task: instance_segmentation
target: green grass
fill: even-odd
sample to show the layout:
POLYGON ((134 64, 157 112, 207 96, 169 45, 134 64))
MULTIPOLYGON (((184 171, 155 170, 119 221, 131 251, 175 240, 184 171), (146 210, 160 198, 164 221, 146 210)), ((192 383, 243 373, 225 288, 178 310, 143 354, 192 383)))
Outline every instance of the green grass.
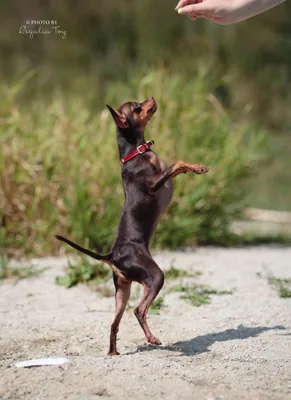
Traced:
POLYGON ((9 277, 11 269, 9 266, 8 258, 6 254, 4 253, 5 254, 1 255, 0 262, 0 279, 7 279, 9 277))
MULTIPOLYGON (((2 152, 0 159, 0 220, 5 222, 0 227, 2 246, 8 249, 10 254, 14 252, 39 255, 57 253, 61 244, 52 236, 58 233, 104 252, 108 250, 114 238, 123 201, 123 194, 114 123, 105 107, 105 102, 115 106, 129 99, 142 100, 153 94, 158 103, 158 110, 147 129, 146 138, 156 140, 154 149, 169 164, 180 159, 191 162, 199 162, 210 166, 210 172, 204 176, 184 175, 175 179, 174 198, 157 231, 154 243, 155 247, 193 246, 197 244, 233 244, 233 238, 228 229, 230 220, 238 216, 247 202, 247 190, 242 184, 247 177, 257 173, 256 166, 261 157, 263 135, 244 120, 232 121, 212 93, 215 78, 206 70, 200 69, 192 79, 188 80, 178 73, 170 73, 163 69, 134 73, 130 82, 116 82, 108 85, 103 108, 96 109, 88 81, 83 93, 55 92, 49 101, 41 97, 31 103, 18 103, 17 99, 22 92, 22 83, 3 89, 1 104, 0 141, 2 152)), ((95 89, 98 93, 98 79, 95 83, 95 89)))
POLYGON ((279 297, 284 298, 291 298, 291 278, 289 279, 284 279, 276 278, 272 276, 268 277, 268 283, 277 290, 279 297))
POLYGON ((260 245, 277 244, 289 246, 291 245, 291 236, 289 233, 283 234, 263 234, 254 232, 252 233, 246 233, 238 237, 237 244, 242 245, 251 245, 249 246, 260 245))
POLYGON ((198 307, 202 305, 209 304, 211 301, 211 295, 229 295, 233 293, 230 291, 219 291, 200 284, 190 285, 185 285, 180 283, 173 288, 174 291, 184 293, 179 297, 191 303, 194 306, 198 307))
POLYGON ((189 277, 198 276, 202 274, 202 272, 200 271, 195 271, 195 273, 191 273, 183 269, 178 269, 174 267, 174 259, 171 263, 170 267, 169 269, 165 271, 165 279, 168 280, 174 280, 178 278, 189 277))
POLYGON ((61 28, 69 31, 66 40, 50 35, 33 39, 9 34, 23 19, 23 11, 20 7, 11 13, 11 2, 0 2, 0 13, 3 18, 0 45, 3 62, 0 66, 1 81, 0 106, 0 237, 5 236, 4 244, 11 254, 27 253, 41 255, 59 251, 52 235, 59 230, 85 242, 89 238, 90 244, 105 248, 111 242, 121 206, 123 193, 120 181, 114 130, 105 108, 106 102, 116 105, 128 99, 153 95, 159 100, 159 110, 151 125, 150 132, 155 140, 158 152, 171 164, 177 157, 189 160, 203 158, 212 168, 207 177, 179 177, 173 204, 161 226, 155 244, 168 247, 194 245, 199 242, 232 245, 236 239, 227 232, 228 222, 247 201, 254 207, 291 210, 290 107, 290 6, 289 2, 250 22, 224 28, 201 19, 192 22, 174 12, 175 2, 149 0, 145 2, 119 0, 92 2, 84 7, 80 0, 60 2, 52 1, 30 4, 30 14, 60 21, 61 28), (268 140, 261 148, 257 142, 258 136, 250 121, 270 129, 268 140), (4 80, 14 81, 30 67, 36 69, 35 77, 26 83, 16 81, 7 87, 4 80), (257 152, 258 147, 265 156, 260 168, 256 168, 257 152), (237 118, 231 122, 221 103, 237 118), (244 178, 250 171, 254 174, 243 184, 244 178))
POLYGON ((165 271, 165 279, 171 280, 173 279, 190 276, 192 275, 185 270, 181 269, 176 269, 175 267, 171 266, 169 270, 165 271))
POLYGON ((291 278, 287 278, 283 279, 284 278, 277 278, 272 275, 272 274, 269 273, 266 275, 261 274, 263 273, 257 272, 257 276, 260 278, 266 279, 271 287, 273 287, 277 292, 280 298, 290 298, 291 296, 291 278))
POLYGON ((260 169, 256 178, 249 181, 247 183, 250 193, 250 200, 252 204, 255 204, 255 207, 276 210, 291 211, 291 188, 290 181, 291 161, 290 154, 291 150, 290 129, 289 129, 284 133, 277 133, 268 136, 265 161, 260 169))
MULTIPOLYGON (((112 285, 111 279, 112 275, 111 271, 106 265, 99 263, 91 263, 85 256, 80 256, 79 262, 73 264, 69 263, 66 275, 56 277, 56 283, 66 288, 70 288, 80 283, 85 283, 98 292, 104 297, 110 297, 114 296, 114 291, 112 287, 106 284, 110 278, 110 285, 112 285)), ((182 269, 177 269, 172 265, 165 275, 167 280, 174 281, 170 286, 166 293, 170 293, 174 291, 182 293, 180 297, 195 306, 199 306, 211 303, 211 295, 228 295, 233 293, 230 291, 220 291, 201 284, 185 284, 182 282, 183 278, 191 278, 202 274, 199 270, 197 274, 190 274, 186 271, 182 269), (180 278, 180 284, 174 283, 180 278)), ((131 310, 135 308, 141 296, 141 285, 136 285, 131 297, 130 301, 127 305, 127 309, 131 310)), ((164 301, 164 297, 160 295, 152 304, 149 310, 149 314, 159 314, 160 310, 165 306, 164 301)))
POLYGON ((281 285, 279 289, 279 296, 282 298, 291 298, 291 292, 290 285, 288 289, 285 285, 281 285))
POLYGON ((158 297, 152 304, 149 310, 149 314, 159 314, 161 308, 165 307, 164 302, 164 301, 163 297, 158 297))
POLYGON ((67 273, 65 275, 56 277, 56 282, 57 284, 66 288, 70 288, 80 283, 90 283, 90 285, 95 286, 96 290, 101 291, 104 297, 111 297, 112 292, 108 290, 102 285, 112 277, 112 273, 110 268, 106 264, 98 263, 94 263, 89 262, 87 258, 79 255, 80 258, 78 262, 73 264, 69 262, 68 267, 67 273))

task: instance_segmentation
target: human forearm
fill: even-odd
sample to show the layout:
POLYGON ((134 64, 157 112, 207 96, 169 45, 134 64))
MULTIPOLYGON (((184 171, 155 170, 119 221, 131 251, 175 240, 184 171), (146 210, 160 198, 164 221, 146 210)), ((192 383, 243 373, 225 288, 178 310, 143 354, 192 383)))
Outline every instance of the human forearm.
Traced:
POLYGON ((242 21, 268 10, 282 3, 285 0, 203 0, 197 3, 197 0, 180 0, 176 8, 179 14, 188 15, 191 19, 202 18, 221 24, 230 24, 242 21))
POLYGON ((234 3, 236 3, 234 12, 236 17, 236 22, 238 22, 249 18, 259 14, 268 10, 284 2, 286 0, 238 0, 234 3))

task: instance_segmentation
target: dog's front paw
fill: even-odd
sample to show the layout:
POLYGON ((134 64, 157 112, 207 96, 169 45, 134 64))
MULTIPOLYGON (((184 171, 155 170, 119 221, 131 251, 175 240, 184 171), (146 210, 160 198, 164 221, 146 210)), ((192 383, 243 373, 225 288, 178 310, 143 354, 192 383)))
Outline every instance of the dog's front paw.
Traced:
POLYGON ((192 172, 196 174, 204 174, 208 172, 209 170, 209 168, 203 165, 199 164, 193 164, 191 167, 192 172))
POLYGON ((208 172, 209 170, 209 168, 205 166, 201 165, 200 166, 200 174, 204 174, 208 172))

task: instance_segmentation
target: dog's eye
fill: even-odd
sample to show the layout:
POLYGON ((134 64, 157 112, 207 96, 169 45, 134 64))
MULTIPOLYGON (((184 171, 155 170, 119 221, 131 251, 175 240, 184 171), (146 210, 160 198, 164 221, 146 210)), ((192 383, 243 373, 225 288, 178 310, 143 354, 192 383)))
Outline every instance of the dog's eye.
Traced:
POLYGON ((135 104, 134 107, 134 112, 139 114, 142 110, 142 108, 139 104, 135 104))

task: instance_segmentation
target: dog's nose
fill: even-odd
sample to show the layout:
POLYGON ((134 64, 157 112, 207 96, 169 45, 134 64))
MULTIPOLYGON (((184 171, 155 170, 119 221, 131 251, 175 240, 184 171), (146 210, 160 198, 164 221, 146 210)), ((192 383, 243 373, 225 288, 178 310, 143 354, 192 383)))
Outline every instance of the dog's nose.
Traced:
POLYGON ((149 99, 149 100, 154 101, 155 101, 154 97, 151 96, 149 99))

